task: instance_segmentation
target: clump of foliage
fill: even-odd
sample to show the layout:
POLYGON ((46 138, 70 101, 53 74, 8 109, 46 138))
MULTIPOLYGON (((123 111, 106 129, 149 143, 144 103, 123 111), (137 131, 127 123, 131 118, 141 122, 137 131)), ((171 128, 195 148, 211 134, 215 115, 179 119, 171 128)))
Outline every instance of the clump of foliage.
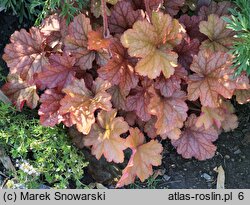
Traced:
POLYGON ((34 119, 34 113, 27 110, 20 114, 11 106, 7 104, 0 103, 0 146, 5 148, 6 151, 16 165, 17 169, 16 174, 12 173, 14 178, 12 180, 28 188, 37 188, 43 185, 48 185, 57 188, 64 188, 68 187, 70 182, 75 184, 78 188, 83 187, 80 180, 83 176, 83 168, 88 165, 84 160, 84 156, 76 148, 72 146, 65 132, 62 128, 56 127, 52 128, 44 127, 39 124, 39 120, 34 119))
POLYGON ((231 52, 235 57, 236 58, 232 61, 234 62, 234 66, 237 67, 236 74, 239 74, 238 75, 244 71, 246 71, 249 76, 250 74, 250 14, 250 2, 247 0, 236 0, 234 1, 237 7, 233 9, 230 9, 231 14, 232 14, 231 18, 225 18, 225 20, 228 24, 228 28, 238 33, 235 36, 238 40, 234 42, 231 52))
POLYGON ((228 29, 223 17, 229 15, 228 9, 233 5, 229 2, 210 2, 202 1, 195 11, 189 12, 186 0, 161 1, 124 0, 109 2, 107 7, 105 1, 91 1, 91 12, 78 14, 69 25, 65 25, 65 20, 57 15, 53 15, 47 18, 39 28, 32 27, 29 32, 23 29, 14 33, 11 37, 11 43, 6 46, 3 58, 10 69, 8 81, 2 88, 3 92, 9 97, 20 111, 25 104, 33 110, 41 103, 38 113, 42 125, 52 127, 61 123, 68 127, 75 125, 78 131, 82 133, 82 139, 77 142, 79 147, 87 146, 98 160, 103 156, 110 162, 123 163, 125 158, 124 150, 131 149, 131 156, 116 187, 119 187, 133 183, 136 177, 143 181, 153 174, 153 167, 161 164, 163 148, 159 140, 170 140, 173 145, 184 158, 190 158, 194 157, 199 160, 203 160, 213 157, 216 151, 216 147, 213 143, 222 131, 229 131, 235 129, 238 125, 237 117, 234 113, 234 107, 229 100, 236 94, 238 102, 245 103, 249 101, 249 80, 245 73, 235 78, 235 69, 232 69, 233 55, 227 53, 235 41, 235 32, 228 29), (103 22, 99 22, 98 14, 103 17, 103 22))
POLYGON ((35 25, 39 25, 43 19, 52 13, 57 12, 59 12, 61 16, 66 18, 69 23, 77 13, 78 14, 82 9, 87 7, 89 0, 2 0, 0 3, 0 7, 4 8, 5 10, 9 10, 19 17, 19 21, 22 22, 24 18, 30 20, 35 21, 35 25))

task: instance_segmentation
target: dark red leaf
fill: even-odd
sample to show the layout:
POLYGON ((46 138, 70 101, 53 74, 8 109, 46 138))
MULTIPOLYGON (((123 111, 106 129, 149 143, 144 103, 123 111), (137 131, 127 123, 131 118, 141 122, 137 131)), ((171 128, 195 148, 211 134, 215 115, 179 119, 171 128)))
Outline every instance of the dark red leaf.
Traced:
POLYGON ((193 56, 198 54, 200 45, 200 43, 198 39, 192 39, 191 41, 189 37, 187 37, 182 40, 181 44, 180 44, 174 49, 175 51, 178 55, 178 61, 184 68, 189 69, 190 66, 193 60, 193 56))
POLYGON ((179 18, 179 22, 183 25, 184 25, 186 32, 191 39, 195 38, 200 40, 201 41, 202 41, 208 38, 203 34, 200 32, 198 24, 203 20, 202 17, 193 15, 194 16, 188 16, 186 13, 179 18))
POLYGON ((40 116, 40 123, 44 126, 48 126, 52 127, 61 122, 65 120, 63 115, 60 115, 59 110, 61 106, 60 104, 60 100, 65 96, 61 93, 54 89, 49 89, 51 90, 46 90, 41 96, 40 100, 41 104, 38 113, 40 116))
POLYGON ((110 47, 112 57, 105 66, 98 69, 98 73, 101 78, 108 81, 113 85, 118 85, 127 92, 128 92, 138 84, 138 78, 134 71, 133 65, 130 61, 130 58, 127 53, 125 48, 124 48, 120 42, 115 40, 116 41, 113 41, 110 47))
POLYGON ((180 8, 184 5, 185 1, 186 0, 164 0, 164 6, 166 10, 166 12, 172 16, 174 16, 179 12, 180 8))
POLYGON ((120 1, 115 5, 111 11, 111 14, 109 18, 108 19, 109 24, 109 28, 112 33, 122 33, 126 30, 132 27, 132 26, 136 21, 141 20, 144 18, 144 15, 142 10, 134 10, 131 3, 129 2, 124 1, 120 1))
POLYGON ((220 2, 210 1, 212 2, 208 5, 210 6, 205 6, 201 7, 199 12, 198 15, 202 17, 204 20, 208 20, 207 19, 210 14, 215 14, 219 16, 219 17, 223 16, 228 15, 230 14, 229 9, 232 8, 233 4, 231 2, 227 1, 220 2))
POLYGON ((216 150, 216 146, 211 143, 218 139, 218 132, 213 128, 212 127, 206 130, 203 126, 199 128, 198 129, 195 125, 197 120, 196 116, 192 114, 188 119, 185 124, 185 128, 181 135, 180 139, 176 140, 172 140, 172 144, 177 148, 177 152, 182 155, 182 157, 186 158, 190 158, 194 157, 199 160, 203 160, 211 158, 214 156, 216 150))
POLYGON ((76 61, 77 60, 73 57, 68 56, 70 55, 64 53, 63 55, 57 54, 52 54, 49 58, 49 64, 45 65, 43 69, 43 72, 39 73, 36 79, 36 83, 37 82, 39 86, 48 88, 57 88, 61 89, 65 87, 71 83, 74 78, 75 74, 73 67, 76 61))
POLYGON ((146 81, 142 82, 142 86, 138 86, 133 90, 132 90, 130 95, 127 98, 126 102, 126 106, 128 111, 135 111, 138 117, 139 117, 144 121, 148 121, 151 117, 151 116, 148 112, 148 106, 150 101, 151 95, 149 92, 149 88, 152 82, 153 81, 148 80, 144 80, 146 81))

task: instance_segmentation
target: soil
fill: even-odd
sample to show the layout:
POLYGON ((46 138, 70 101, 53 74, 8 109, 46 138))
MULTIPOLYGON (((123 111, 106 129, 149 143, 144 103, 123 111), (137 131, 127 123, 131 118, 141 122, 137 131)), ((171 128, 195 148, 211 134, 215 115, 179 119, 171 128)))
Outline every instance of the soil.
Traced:
POLYGON ((225 188, 232 189, 250 189, 250 155, 249 157, 250 149, 250 123, 249 119, 250 109, 250 104, 242 106, 238 106, 236 111, 240 121, 239 127, 232 132, 221 134, 218 141, 215 143, 217 146, 217 153, 212 159, 204 161, 191 160, 187 160, 178 155, 175 150, 170 144, 166 144, 166 154, 163 162, 163 166, 166 170, 167 180, 169 177, 169 180, 160 181, 157 186, 159 188, 173 188, 177 189, 186 188, 196 188, 200 189, 209 188, 216 188, 217 174, 213 169, 217 167, 222 166, 225 172, 225 188))
MULTIPOLYGON (((189 160, 183 158, 177 154, 175 149, 167 141, 164 145, 164 149, 163 162, 162 166, 157 169, 165 170, 165 174, 162 176, 158 176, 156 180, 155 186, 150 188, 167 188, 173 189, 192 188, 204 189, 209 188, 216 188, 216 182, 217 174, 214 170, 215 167, 222 166, 225 171, 226 180, 225 183, 225 187, 234 189, 245 188, 250 188, 250 114, 250 104, 244 105, 238 105, 234 102, 236 106, 236 113, 239 118, 239 127, 232 132, 221 134, 219 140, 215 143, 218 147, 216 155, 212 159, 204 161, 198 161, 193 159, 189 160)), ((5 46, 9 41, 10 35, 16 30, 23 28, 28 28, 33 22, 25 22, 21 24, 19 23, 17 18, 9 14, 0 11, 0 55, 1 57, 5 46)), ((0 66, 4 69, 0 71, 2 75, 7 75, 8 70, 2 58, 0 57, 0 66)), ((149 188, 147 183, 142 183, 136 182, 137 188, 149 188)), ((94 181, 86 171, 85 174, 84 182, 94 181)))

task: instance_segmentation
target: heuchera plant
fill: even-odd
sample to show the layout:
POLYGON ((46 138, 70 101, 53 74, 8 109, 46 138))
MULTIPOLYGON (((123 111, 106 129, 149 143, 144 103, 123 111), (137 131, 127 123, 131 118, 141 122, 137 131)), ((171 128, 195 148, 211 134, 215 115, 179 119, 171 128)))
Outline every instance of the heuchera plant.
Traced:
POLYGON ((109 162, 124 163, 124 150, 128 148, 132 153, 129 161, 117 185, 119 187, 132 183, 137 176, 142 182, 153 173, 152 167, 161 165, 163 147, 158 140, 170 139, 177 152, 185 158, 190 158, 194 157, 199 160, 204 160, 214 156, 217 147, 212 143, 217 139, 220 132, 234 130, 238 125, 237 117, 234 113, 234 108, 229 99, 235 95, 238 103, 245 103, 249 101, 249 80, 244 73, 236 78, 234 74, 236 68, 232 68, 233 56, 227 53, 234 40, 234 32, 228 29, 222 17, 227 16, 232 4, 228 2, 211 2, 201 1, 190 17, 187 13, 190 9, 188 1, 182 0, 156 0, 152 1, 132 0, 115 1, 92 1, 91 9, 92 13, 86 11, 75 17, 69 26, 57 14, 47 17, 39 28, 33 27, 28 32, 23 29, 14 33, 10 39, 11 43, 6 46, 3 58, 10 69, 7 83, 2 87, 2 91, 9 97, 20 111, 25 104, 33 110, 40 103, 39 113, 41 124, 45 126, 54 126, 61 123, 68 127, 75 126, 83 135, 84 146, 90 147, 92 153, 99 160, 103 155, 109 162))

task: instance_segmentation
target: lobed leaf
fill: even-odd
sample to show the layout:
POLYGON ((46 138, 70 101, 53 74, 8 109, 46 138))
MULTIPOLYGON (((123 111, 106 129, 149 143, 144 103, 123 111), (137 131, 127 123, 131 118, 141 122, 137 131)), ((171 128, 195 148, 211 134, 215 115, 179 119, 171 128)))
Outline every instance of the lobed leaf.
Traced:
POLYGON ((74 57, 70 57, 69 55, 65 53, 63 55, 56 53, 58 54, 51 54, 48 60, 50 62, 43 67, 43 71, 38 74, 36 78, 36 82, 40 87, 45 88, 45 87, 50 89, 52 88, 56 88, 61 89, 68 86, 70 84, 71 84, 74 79, 75 73, 74 67, 76 60, 74 57))
POLYGON ((43 126, 47 126, 52 127, 60 123, 60 122, 64 122, 67 126, 71 124, 69 116, 69 114, 61 115, 59 111, 60 107, 61 107, 60 102, 62 98, 63 100, 64 95, 62 93, 55 89, 51 89, 47 90, 41 95, 40 100, 41 103, 38 113, 40 117, 40 122, 43 126))
POLYGON ((188 100, 194 101, 200 98, 201 104, 204 106, 212 107, 214 108, 219 106, 219 101, 222 96, 227 99, 231 98, 234 92, 237 87, 237 79, 234 78, 234 71, 231 67, 232 62, 231 60, 231 56, 228 54, 220 52, 213 53, 207 52, 203 50, 199 52, 197 56, 195 56, 192 64, 190 68, 195 73, 189 76, 188 89, 188 100))
POLYGON ((200 127, 204 126, 205 129, 208 129, 213 126, 218 129, 222 128, 226 132, 233 130, 238 127, 238 119, 236 115, 234 113, 235 111, 233 105, 229 102, 231 101, 220 101, 220 105, 218 108, 202 107, 202 111, 200 116, 197 118, 196 127, 200 127))
POLYGON ((136 65, 135 69, 140 75, 149 77, 150 79, 154 79, 159 76, 162 71, 164 75, 167 79, 174 73, 174 69, 177 65, 177 61, 178 55, 172 51, 172 47, 180 43, 182 37, 181 32, 182 27, 180 25, 177 20, 173 19, 168 15, 158 12, 159 13, 153 12, 152 17, 152 24, 145 20, 143 21, 138 21, 134 24, 132 29, 127 30, 121 37, 121 41, 124 47, 128 48, 128 52, 130 56, 142 58, 136 65))
POLYGON ((200 22, 199 29, 200 27, 200 32, 206 35, 209 39, 203 41, 200 47, 201 50, 206 49, 213 51, 211 52, 216 52, 220 51, 227 52, 233 44, 235 40, 234 36, 235 32, 229 29, 227 29, 227 23, 221 18, 214 14, 212 14, 208 16, 208 21, 204 21, 200 22))
POLYGON ((182 67, 178 66, 175 70, 175 71, 174 75, 167 79, 163 76, 162 75, 155 80, 155 88, 160 90, 162 96, 163 95, 165 97, 170 97, 172 96, 174 92, 181 89, 181 85, 182 79, 186 80, 187 78, 187 71, 182 67))
POLYGON ((8 82, 1 88, 4 93, 15 105, 18 110, 21 111, 25 103, 26 103, 29 108, 34 109, 36 108, 39 100, 39 97, 37 93, 37 86, 32 83, 23 81, 18 75, 14 74, 8 76, 8 82))
POLYGON ((185 128, 181 134, 180 138, 177 140, 173 140, 171 141, 174 147, 176 147, 178 153, 182 155, 182 157, 186 158, 190 158, 194 157, 199 160, 203 160, 211 158, 214 156, 216 150, 216 146, 211 143, 218 139, 218 132, 213 128, 212 127, 206 130, 203 126, 199 128, 195 126, 197 119, 196 117, 193 113, 188 119, 185 124, 185 128))
POLYGON ((139 81, 138 76, 134 73, 133 63, 131 59, 128 55, 125 49, 119 41, 115 40, 110 44, 110 49, 112 57, 105 66, 102 67, 98 69, 98 73, 101 78, 108 81, 113 85, 119 85, 125 92, 129 92, 131 89, 136 87, 139 81))
POLYGON ((175 51, 178 55, 178 61, 184 68, 189 69, 190 66, 193 60, 193 56, 197 55, 199 51, 200 45, 200 43, 198 39, 192 39, 192 41, 189 37, 185 37, 180 44, 174 49, 175 51))
POLYGON ((114 107, 118 109, 127 110, 126 103, 126 97, 127 97, 129 93, 124 90, 119 86, 115 86, 117 85, 113 86, 108 90, 108 93, 112 96, 111 101, 114 107))
POLYGON ((144 14, 142 10, 134 10, 134 9, 131 2, 121 1, 120 1, 112 8, 111 13, 111 14, 108 18, 109 26, 111 33, 117 33, 121 34, 128 29, 132 27, 135 22, 139 20, 143 20, 144 18, 144 14))
POLYGON ((74 18, 73 22, 71 22, 68 29, 69 29, 69 33, 65 38, 65 42, 64 40, 65 46, 64 51, 69 54, 73 55, 76 59, 76 65, 80 67, 81 69, 86 70, 92 68, 92 64, 95 58, 95 54, 94 51, 88 50, 88 33, 93 30, 92 29, 89 18, 88 18, 83 14, 79 14, 78 16, 74 17, 74 18))
POLYGON ((38 28, 32 27, 29 31, 29 33, 24 29, 17 31, 13 34, 12 33, 10 40, 12 42, 5 47, 4 52, 3 58, 7 64, 10 70, 10 74, 18 74, 23 80, 32 81, 35 73, 41 72, 43 67, 47 62, 45 47, 45 38, 41 32, 38 28))
POLYGON ((186 32, 191 39, 197 38, 200 42, 201 41, 205 40, 207 37, 203 34, 200 31, 198 26, 202 20, 202 17, 194 15, 192 16, 190 16, 186 14, 180 16, 179 21, 185 28, 186 32))
POLYGON ((181 7, 184 6, 185 0, 164 0, 164 6, 166 10, 166 12, 172 16, 173 16, 177 15, 180 10, 181 7))
POLYGON ((219 16, 219 17, 227 15, 231 14, 230 13, 229 9, 232 8, 233 4, 231 2, 227 1, 218 2, 211 1, 209 5, 207 6, 202 6, 199 11, 198 14, 200 16, 205 20, 207 19, 210 14, 215 14, 219 16))
POLYGON ((129 129, 129 127, 122 117, 116 117, 117 113, 117 110, 104 111, 102 110, 97 117, 97 123, 94 124, 90 132, 84 139, 84 146, 91 146, 91 150, 92 154, 96 156, 97 159, 100 159, 103 154, 105 158, 109 162, 113 161, 117 163, 122 163, 124 160, 124 155, 123 151, 128 147, 125 144, 125 139, 121 138, 120 135, 127 132, 129 129))
POLYGON ((46 44, 53 48, 53 49, 58 47, 61 49, 64 39, 68 33, 68 32, 65 19, 60 17, 59 16, 58 14, 54 14, 50 16, 46 18, 45 18, 41 24, 40 29, 41 33, 46 37, 46 44))
POLYGON ((235 95, 236 95, 236 99, 239 104, 244 104, 250 102, 250 89, 246 89, 248 90, 236 90, 235 95))
POLYGON ((146 179, 151 175, 153 174, 153 171, 152 166, 159 166, 161 163, 161 159, 162 159, 161 155, 160 155, 163 150, 163 149, 162 145, 155 140, 151 140, 150 142, 144 144, 145 138, 138 128, 130 128, 129 130, 130 134, 127 138, 125 144, 132 149, 132 154, 129 161, 127 166, 126 167, 123 171, 122 177, 121 177, 116 186, 117 188, 134 182, 134 181, 137 175, 142 182, 146 179))
POLYGON ((155 126, 157 130, 157 134, 160 135, 168 135, 168 133, 171 137, 178 138, 178 136, 172 136, 175 134, 180 134, 180 128, 182 128, 183 124, 187 117, 188 106, 185 102, 186 98, 186 96, 185 92, 178 90, 175 91, 172 95, 172 96, 167 97, 163 97, 157 94, 151 86, 150 91, 153 95, 153 97, 151 97, 150 102, 148 106, 149 113, 156 116, 157 120, 155 126))
POLYGON ((126 101, 126 105, 127 111, 135 111, 136 115, 143 121, 147 121, 150 120, 151 116, 148 111, 148 107, 150 100, 150 99, 152 96, 149 92, 149 88, 151 85, 151 81, 147 79, 146 78, 143 82, 142 80, 142 86, 138 86, 134 89, 132 90, 130 94, 127 98, 126 101))
POLYGON ((90 31, 88 34, 88 49, 90 50, 94 50, 98 51, 104 49, 108 49, 110 44, 110 39, 107 38, 103 38, 103 32, 100 30, 96 31, 90 31))
POLYGON ((112 106, 110 101, 111 97, 106 91, 110 87, 110 83, 106 82, 99 78, 97 78, 93 84, 93 90, 87 89, 84 80, 75 80, 68 86, 62 90, 66 95, 60 102, 61 107, 59 111, 61 115, 69 113, 72 123, 76 125, 78 130, 84 134, 88 134, 90 131, 92 125, 95 121, 94 112, 98 109, 106 110, 106 111, 110 110, 112 106))

